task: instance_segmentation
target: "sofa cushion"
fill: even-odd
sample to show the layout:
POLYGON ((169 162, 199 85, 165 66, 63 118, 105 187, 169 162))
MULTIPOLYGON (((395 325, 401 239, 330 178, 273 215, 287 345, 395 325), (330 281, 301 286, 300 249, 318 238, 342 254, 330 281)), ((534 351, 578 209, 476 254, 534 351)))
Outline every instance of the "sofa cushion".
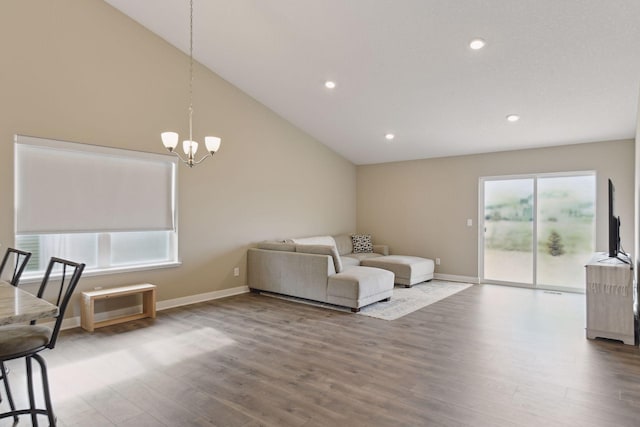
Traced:
POLYGON ((393 273, 389 271, 376 268, 366 267, 353 267, 339 274, 329 277, 327 292, 328 296, 348 299, 357 301, 368 295, 376 295, 386 291, 392 291, 394 278, 393 273))
POLYGON ((430 259, 412 256, 391 255, 382 257, 366 259, 362 260, 362 265, 372 267, 381 268, 393 272, 395 276, 395 283, 410 286, 414 284, 433 279, 434 275, 434 262, 430 259))
POLYGON ((296 244, 309 245, 321 245, 336 246, 336 242, 332 236, 314 236, 312 237, 300 238, 296 238, 288 239, 287 242, 296 244))
POLYGON ((371 252, 373 253, 357 253, 345 255, 344 256, 343 258, 349 258, 358 260, 358 265, 360 265, 361 261, 368 259, 382 257, 383 255, 376 253, 371 252))
POLYGON ((360 260, 356 257, 352 256, 355 254, 346 254, 348 255, 341 256, 341 260, 343 267, 343 269, 347 269, 347 268, 360 265, 360 260))
POLYGON ((353 249, 353 253, 369 253, 373 252, 373 247, 371 239, 371 235, 363 234, 355 234, 350 237, 352 237, 353 249))
POLYGON ((286 243, 280 240, 273 240, 271 241, 263 241, 258 243, 257 247, 260 249, 273 250, 284 251, 295 252, 296 248, 294 243, 286 243))
POLYGON ((295 247, 296 252, 313 254, 328 255, 332 257, 336 273, 340 273, 343 271, 343 267, 340 256, 335 246, 331 245, 318 245, 296 244, 295 247))
POLYGON ((335 241, 338 252, 341 255, 351 254, 353 251, 353 245, 352 241, 351 234, 340 234, 333 237, 335 241))

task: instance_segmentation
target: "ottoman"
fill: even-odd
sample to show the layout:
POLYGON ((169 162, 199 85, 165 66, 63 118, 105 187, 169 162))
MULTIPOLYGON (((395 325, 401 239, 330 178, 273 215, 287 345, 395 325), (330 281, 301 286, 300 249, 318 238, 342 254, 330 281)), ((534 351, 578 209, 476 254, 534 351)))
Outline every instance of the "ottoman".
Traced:
POLYGON ((419 257, 396 255, 390 255, 375 258, 365 259, 361 261, 361 266, 375 267, 384 269, 393 272, 395 276, 395 283, 409 287, 417 283, 433 279, 434 275, 434 260, 419 257))
POLYGON ((359 266, 355 266, 346 269, 342 272, 329 276, 327 287, 327 302, 342 306, 350 307, 352 312, 358 312, 361 307, 383 300, 389 300, 392 296, 394 285, 394 276, 392 272, 383 269, 359 266))

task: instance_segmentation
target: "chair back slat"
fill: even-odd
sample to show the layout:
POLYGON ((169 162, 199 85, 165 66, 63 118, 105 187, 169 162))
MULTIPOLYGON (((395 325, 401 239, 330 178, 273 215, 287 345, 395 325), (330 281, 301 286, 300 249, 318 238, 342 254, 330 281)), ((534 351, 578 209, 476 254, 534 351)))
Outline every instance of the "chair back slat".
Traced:
POLYGON ((79 281, 85 267, 85 263, 77 263, 60 258, 52 257, 50 261, 39 289, 37 296, 45 299, 45 292, 51 292, 51 286, 58 286, 52 291, 55 296, 55 300, 51 302, 58 306, 59 313, 56 318, 51 339, 47 347, 53 349, 59 334, 66 310, 72 295, 79 281), (59 267, 62 273, 57 272, 59 267))
POLYGON ((0 279, 4 278, 5 268, 11 265, 13 269, 8 277, 8 282, 14 286, 18 286, 22 273, 23 273, 32 254, 28 252, 13 248, 7 248, 7 249, 0 265, 0 279))

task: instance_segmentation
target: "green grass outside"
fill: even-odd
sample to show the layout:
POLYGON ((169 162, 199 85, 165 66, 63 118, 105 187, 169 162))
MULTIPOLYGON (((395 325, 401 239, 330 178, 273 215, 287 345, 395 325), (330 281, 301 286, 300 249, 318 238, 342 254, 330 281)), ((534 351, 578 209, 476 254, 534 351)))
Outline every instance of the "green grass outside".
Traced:
MULTIPOLYGON (((574 218, 569 220, 547 221, 540 222, 538 228, 538 253, 550 253, 549 242, 550 236, 553 230, 560 236, 555 245, 560 245, 565 254, 575 254, 588 253, 594 251, 593 244, 594 243, 592 219, 578 219, 574 218)), ((485 221, 485 248, 506 251, 519 251, 530 252, 532 248, 532 237, 533 223, 526 221, 515 221, 502 220, 498 221, 485 221)))

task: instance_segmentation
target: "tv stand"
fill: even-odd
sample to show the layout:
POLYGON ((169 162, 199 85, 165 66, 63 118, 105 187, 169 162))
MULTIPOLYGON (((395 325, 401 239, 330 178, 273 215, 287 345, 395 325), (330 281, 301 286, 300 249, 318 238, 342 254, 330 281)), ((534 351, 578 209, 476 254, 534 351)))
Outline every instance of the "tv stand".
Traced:
POLYGON ((630 266, 631 262, 630 259, 626 257, 621 257, 619 254, 614 258, 626 264, 629 264, 630 266))
POLYGON ((635 316, 634 309, 635 293, 632 266, 627 259, 609 258, 607 253, 596 253, 586 266, 586 282, 587 322, 586 335, 588 339, 603 338, 618 340, 630 345, 635 345, 635 316))

